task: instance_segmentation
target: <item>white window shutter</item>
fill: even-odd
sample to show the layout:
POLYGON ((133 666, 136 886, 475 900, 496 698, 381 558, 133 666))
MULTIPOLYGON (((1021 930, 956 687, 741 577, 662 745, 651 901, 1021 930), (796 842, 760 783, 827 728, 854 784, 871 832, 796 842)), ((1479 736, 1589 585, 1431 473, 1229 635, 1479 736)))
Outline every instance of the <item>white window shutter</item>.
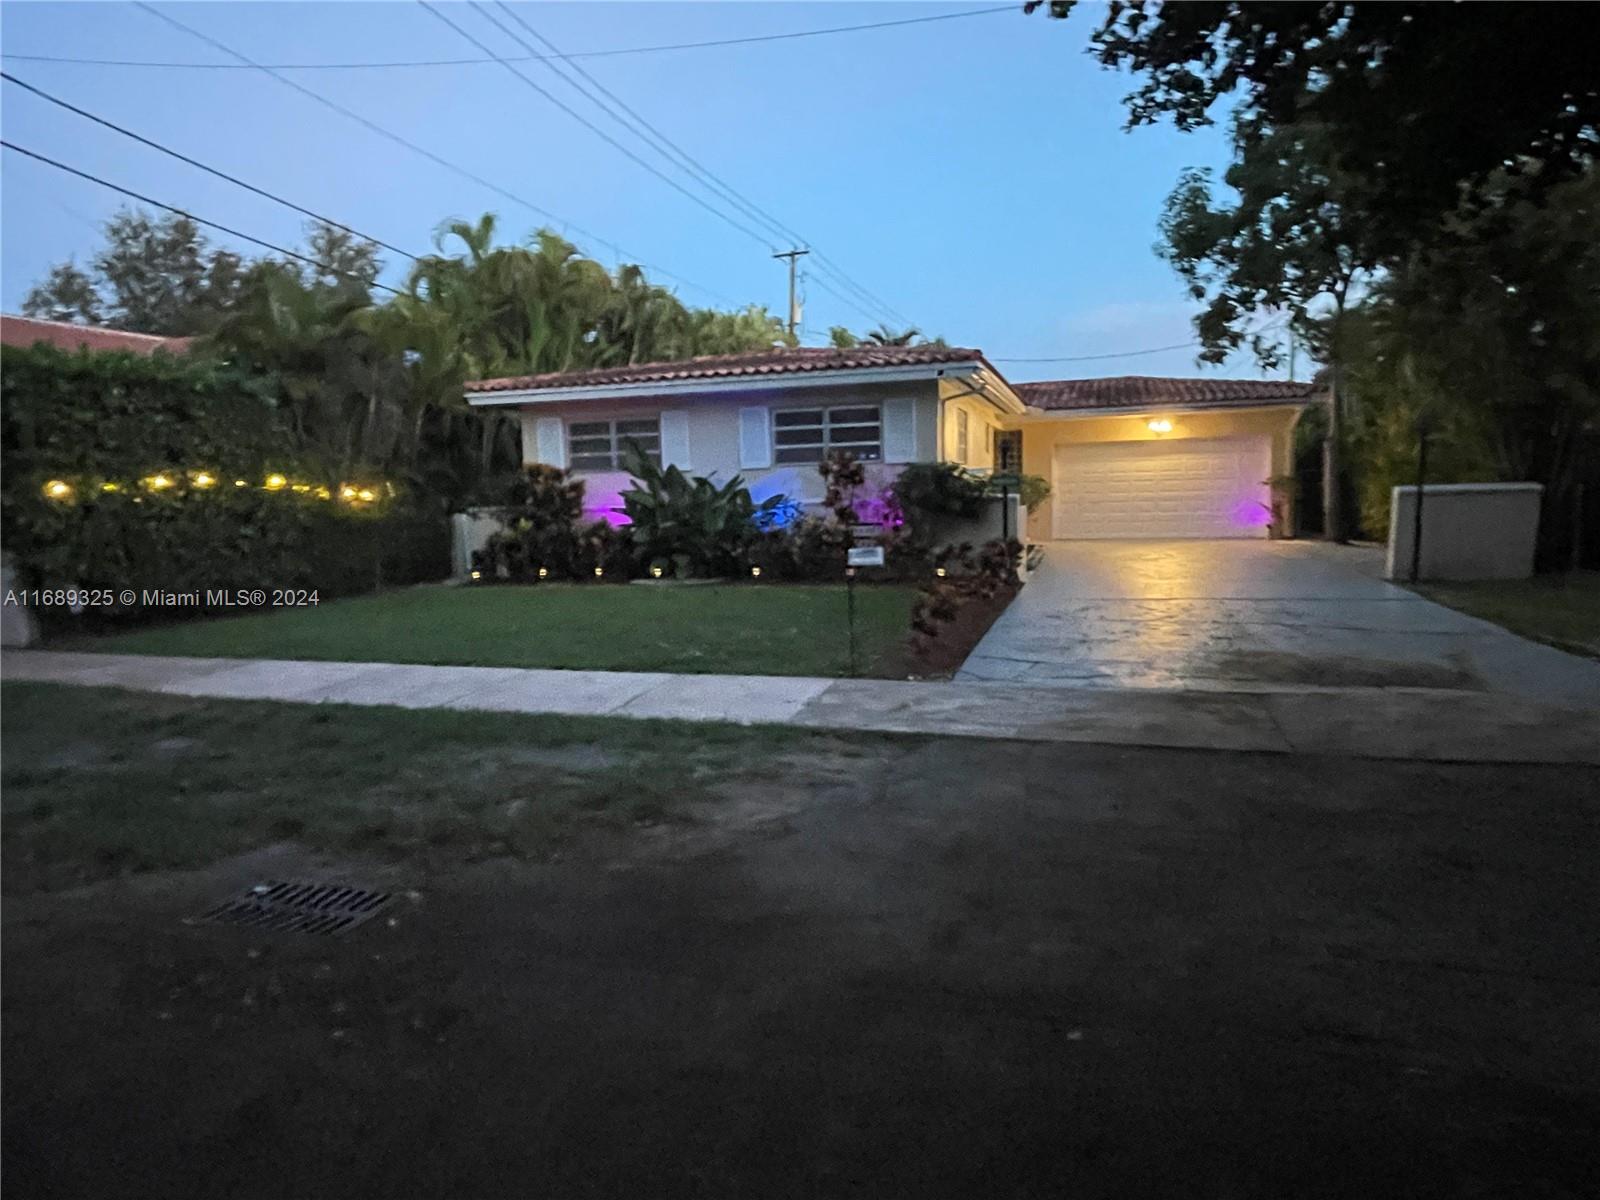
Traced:
POLYGON ((883 459, 889 463, 909 463, 916 459, 916 439, 915 400, 911 398, 888 399, 883 406, 883 459))
POLYGON ((770 414, 766 407, 747 407, 739 409, 739 433, 740 465, 742 469, 758 469, 771 467, 773 459, 769 422, 770 414))
POLYGON ((567 462, 563 422, 558 418, 545 418, 536 419, 535 429, 536 461, 541 464, 565 469, 567 462))
POLYGON ((662 411, 659 418, 661 458, 664 466, 674 465, 684 470, 692 469, 690 448, 688 412, 680 410, 662 411))

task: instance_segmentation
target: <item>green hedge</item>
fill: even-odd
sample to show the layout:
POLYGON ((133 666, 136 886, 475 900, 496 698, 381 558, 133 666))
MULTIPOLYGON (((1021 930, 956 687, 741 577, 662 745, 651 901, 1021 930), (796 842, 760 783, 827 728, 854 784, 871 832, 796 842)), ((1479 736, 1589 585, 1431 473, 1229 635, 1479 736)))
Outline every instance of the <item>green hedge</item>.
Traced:
MULTIPOLYGON (((0 354, 0 449, 0 536, 25 588, 74 586, 114 591, 315 588, 326 597, 445 576, 449 569, 449 529, 446 515, 372 482, 375 502, 355 506, 332 497, 340 483, 295 458, 292 436, 270 405, 250 393, 246 381, 218 365, 160 355, 69 353, 38 345, 0 354), (268 491, 263 482, 276 472, 301 485, 268 491), (47 494, 52 481, 70 489, 57 498, 47 494), (150 486, 158 474, 171 486, 150 486)), ((91 615, 126 619, 179 615, 138 605, 91 615)))

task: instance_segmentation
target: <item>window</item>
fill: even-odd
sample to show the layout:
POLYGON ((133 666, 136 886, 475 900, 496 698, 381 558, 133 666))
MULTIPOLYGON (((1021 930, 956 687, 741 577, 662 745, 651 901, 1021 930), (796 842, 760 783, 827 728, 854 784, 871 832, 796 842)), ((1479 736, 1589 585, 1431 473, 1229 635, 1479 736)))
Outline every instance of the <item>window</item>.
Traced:
POLYGON ((963 409, 958 409, 956 415, 956 446, 955 461, 960 464, 967 464, 969 457, 969 420, 968 413, 963 409))
POLYGON ((626 447, 633 443, 648 459, 660 463, 660 438, 659 417, 641 419, 626 419, 611 421, 568 422, 569 466, 575 470, 603 470, 620 468, 626 447))
POLYGON ((779 464, 816 463, 833 451, 848 452, 861 461, 878 461, 882 456, 881 411, 877 405, 776 411, 774 415, 774 462, 779 464))
POLYGON ((995 437, 995 466, 998 471, 1004 473, 1019 473, 1021 468, 1022 434, 1020 430, 999 433, 995 437))

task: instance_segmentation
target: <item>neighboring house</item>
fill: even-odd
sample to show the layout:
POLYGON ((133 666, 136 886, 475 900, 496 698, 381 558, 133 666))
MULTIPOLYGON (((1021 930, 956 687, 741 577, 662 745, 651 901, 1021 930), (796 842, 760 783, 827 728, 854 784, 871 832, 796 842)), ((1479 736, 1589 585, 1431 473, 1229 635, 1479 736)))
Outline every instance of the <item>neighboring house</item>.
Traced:
POLYGON ((629 440, 663 462, 722 479, 742 473, 758 500, 779 492, 813 504, 823 496, 816 465, 829 450, 847 450, 868 464, 869 478, 881 486, 909 462, 948 461, 979 471, 1019 468, 1051 482, 1053 499, 1029 517, 1030 538, 1266 536, 1271 500, 1268 479, 1290 473, 1293 425, 1319 392, 1310 384, 1130 378, 1011 384, 976 349, 866 346, 849 349, 782 349, 659 363, 471 382, 464 387, 470 404, 515 406, 521 414, 525 461, 568 468, 587 482, 587 504, 595 516, 610 517, 628 480, 619 456, 629 440))
POLYGON ((184 337, 167 337, 122 331, 106 328, 4 314, 0 316, 0 345, 26 347, 43 342, 70 351, 87 348, 96 351, 125 351, 148 356, 160 349, 173 354, 185 353, 195 339, 184 337))

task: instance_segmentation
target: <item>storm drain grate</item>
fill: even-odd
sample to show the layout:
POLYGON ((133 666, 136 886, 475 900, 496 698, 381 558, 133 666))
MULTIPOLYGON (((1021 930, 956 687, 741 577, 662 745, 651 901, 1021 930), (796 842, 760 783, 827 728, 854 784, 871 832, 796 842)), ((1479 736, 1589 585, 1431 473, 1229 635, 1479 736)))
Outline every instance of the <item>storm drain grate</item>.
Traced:
POLYGON ((341 884, 271 881, 255 885, 241 894, 221 903, 194 919, 194 923, 210 923, 242 926, 265 931, 325 934, 340 934, 362 924, 390 903, 394 894, 341 884))

